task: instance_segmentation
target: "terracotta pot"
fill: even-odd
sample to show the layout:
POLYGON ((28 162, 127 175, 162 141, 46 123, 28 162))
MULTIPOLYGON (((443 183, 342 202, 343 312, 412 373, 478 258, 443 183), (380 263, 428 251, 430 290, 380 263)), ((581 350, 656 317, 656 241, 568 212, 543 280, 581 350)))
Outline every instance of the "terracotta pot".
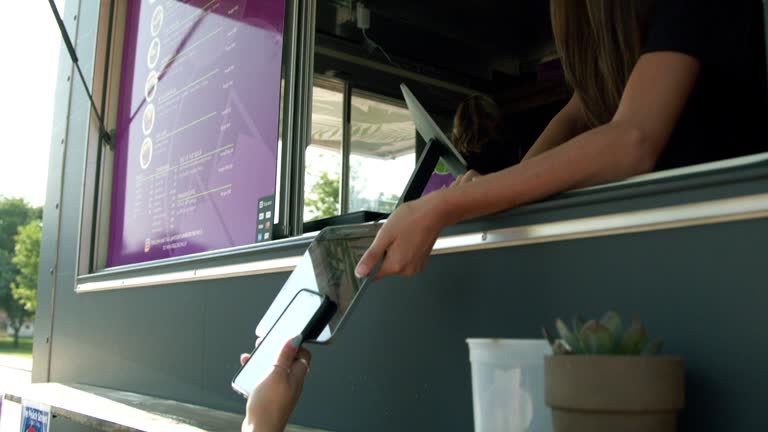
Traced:
POLYGON ((553 432, 674 432, 677 427, 677 414, 684 405, 684 373, 682 359, 677 357, 657 356, 618 356, 563 355, 545 357, 545 402, 552 408, 553 432))

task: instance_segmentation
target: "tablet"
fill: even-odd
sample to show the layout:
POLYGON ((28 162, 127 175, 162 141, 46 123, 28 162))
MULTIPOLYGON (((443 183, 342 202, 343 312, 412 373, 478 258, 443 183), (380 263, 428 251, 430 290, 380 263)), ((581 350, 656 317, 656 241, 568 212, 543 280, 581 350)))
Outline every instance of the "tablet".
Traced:
POLYGON ((455 176, 463 174, 467 171, 465 160, 458 150, 454 147, 450 140, 424 108, 404 82, 400 87, 407 106, 418 132, 427 143, 433 142, 438 145, 439 153, 451 173, 455 176))
POLYGON ((312 342, 325 343, 332 341, 346 319, 361 293, 375 274, 377 268, 364 278, 357 278, 354 273, 356 266, 375 238, 381 224, 352 225, 328 227, 319 232, 257 326, 256 336, 264 336, 272 327, 297 293, 303 289, 311 290, 323 295, 336 304, 336 311, 328 324, 312 342))

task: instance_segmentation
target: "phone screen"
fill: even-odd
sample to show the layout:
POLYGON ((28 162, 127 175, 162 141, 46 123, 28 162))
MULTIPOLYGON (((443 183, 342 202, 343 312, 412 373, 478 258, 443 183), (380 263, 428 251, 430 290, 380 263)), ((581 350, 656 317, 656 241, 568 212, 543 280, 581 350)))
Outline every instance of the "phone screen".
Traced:
POLYGON ((375 224, 365 225, 339 226, 325 228, 317 235, 257 326, 256 334, 262 336, 271 326, 298 290, 307 289, 327 296, 338 307, 327 326, 317 335, 315 341, 320 342, 327 342, 339 328, 345 317, 370 278, 357 278, 354 273, 355 267, 375 238, 380 226, 375 224))
POLYGON ((250 358, 235 376, 232 383, 234 390, 246 396, 271 373, 281 351, 287 342, 297 335, 306 336, 311 331, 318 314, 322 312, 324 304, 324 297, 314 292, 303 290, 298 292, 275 324, 252 353, 250 358))

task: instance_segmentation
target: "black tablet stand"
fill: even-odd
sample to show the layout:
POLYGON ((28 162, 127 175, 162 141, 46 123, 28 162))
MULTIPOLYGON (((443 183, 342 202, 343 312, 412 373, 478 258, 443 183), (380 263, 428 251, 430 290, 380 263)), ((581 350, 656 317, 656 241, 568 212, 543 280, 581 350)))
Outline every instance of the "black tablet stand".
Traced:
POLYGON ((434 138, 429 141, 417 162, 416 166, 397 205, 420 198, 422 195, 441 157, 453 176, 458 176, 464 174, 467 170, 463 161, 456 157, 455 153, 450 149, 448 144, 445 144, 434 138))

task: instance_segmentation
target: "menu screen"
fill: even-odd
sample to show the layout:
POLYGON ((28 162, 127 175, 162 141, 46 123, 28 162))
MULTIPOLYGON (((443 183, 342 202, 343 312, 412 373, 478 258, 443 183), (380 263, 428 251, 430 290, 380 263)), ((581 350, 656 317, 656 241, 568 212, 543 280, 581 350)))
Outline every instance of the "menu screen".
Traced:
POLYGON ((115 138, 115 158, 107 265, 111 267, 197 253, 270 240, 274 220, 284 12, 284 0, 131 0, 128 4, 115 138))
POLYGON ((450 172, 442 159, 440 159, 434 171, 430 177, 426 185, 422 194, 422 197, 427 195, 435 191, 445 188, 450 187, 455 178, 450 172))

